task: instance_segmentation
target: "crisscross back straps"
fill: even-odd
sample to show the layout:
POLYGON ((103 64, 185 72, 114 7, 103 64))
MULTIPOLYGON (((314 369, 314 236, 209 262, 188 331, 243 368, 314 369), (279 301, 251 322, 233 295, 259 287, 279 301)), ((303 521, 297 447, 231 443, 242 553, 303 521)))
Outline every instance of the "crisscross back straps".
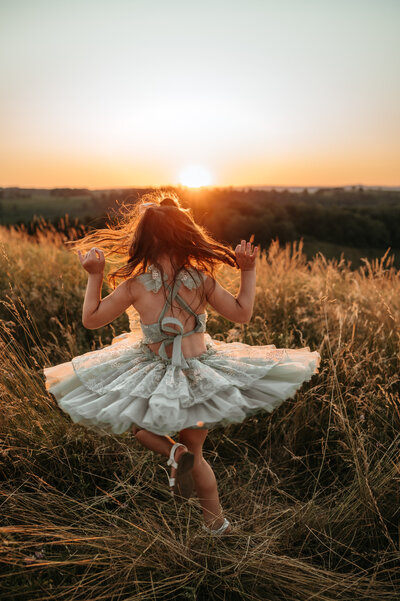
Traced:
POLYGON ((197 331, 201 327, 201 323, 199 317, 183 299, 177 294, 182 281, 176 280, 173 290, 171 290, 171 285, 167 284, 167 290, 170 294, 160 314, 158 321, 160 330, 172 334, 166 337, 162 342, 159 348, 159 355, 164 359, 168 359, 165 347, 170 344, 173 344, 172 355, 172 365, 184 368, 189 367, 182 352, 182 340, 184 336, 188 336, 197 331), (186 310, 192 314, 196 320, 196 324, 195 328, 188 332, 184 333, 184 326, 180 320, 171 316, 164 317, 168 306, 172 306, 172 301, 175 299, 186 310), (178 331, 169 324, 175 325, 180 329, 178 331))

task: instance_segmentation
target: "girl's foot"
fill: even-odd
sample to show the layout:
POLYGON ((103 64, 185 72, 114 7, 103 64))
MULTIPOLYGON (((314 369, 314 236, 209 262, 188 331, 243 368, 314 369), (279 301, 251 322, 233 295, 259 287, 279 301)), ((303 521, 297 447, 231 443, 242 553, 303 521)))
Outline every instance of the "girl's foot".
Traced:
MULTIPOLYGON (((174 454, 174 459, 177 463, 179 459, 179 458, 184 452, 188 452, 187 446, 183 445, 177 447, 174 454)), ((170 474, 171 478, 176 478, 176 474, 177 468, 172 465, 171 466, 171 470, 170 474)))
POLYGON ((215 519, 212 523, 212 527, 207 525, 203 524, 203 529, 207 532, 212 535, 219 536, 223 535, 232 531, 232 527, 230 523, 226 518, 223 518, 215 523, 215 519))
POLYGON ((181 502, 189 499, 192 494, 194 486, 194 482, 191 472, 194 462, 194 454, 189 451, 186 446, 180 443, 175 443, 171 448, 170 458, 166 464, 171 465, 171 471, 170 484, 172 493, 177 501, 181 502))

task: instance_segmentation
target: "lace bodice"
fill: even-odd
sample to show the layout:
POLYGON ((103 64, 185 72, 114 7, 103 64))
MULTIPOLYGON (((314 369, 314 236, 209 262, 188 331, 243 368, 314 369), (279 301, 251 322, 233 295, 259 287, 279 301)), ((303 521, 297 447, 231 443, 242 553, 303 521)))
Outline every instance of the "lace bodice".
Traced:
POLYGON ((159 342, 162 342, 158 352, 162 358, 168 359, 165 348, 169 344, 173 344, 172 355, 172 364, 183 368, 189 367, 182 352, 181 346, 183 337, 188 336, 196 332, 206 332, 206 325, 207 313, 197 314, 191 308, 179 294, 179 289, 182 284, 189 289, 197 288, 201 285, 205 277, 203 274, 193 269, 187 269, 181 270, 177 276, 173 290, 171 290, 171 285, 167 283, 168 277, 165 273, 163 280, 160 272, 155 266, 150 265, 146 273, 140 274, 136 279, 144 285, 147 290, 157 293, 163 284, 169 294, 167 300, 162 309, 157 322, 150 324, 145 324, 140 320, 140 326, 144 335, 143 342, 147 344, 159 342), (171 316, 164 317, 168 307, 171 306, 173 300, 175 300, 187 311, 195 317, 195 327, 188 332, 184 332, 184 326, 180 320, 171 316), (172 325, 177 326, 178 330, 172 326, 172 325))

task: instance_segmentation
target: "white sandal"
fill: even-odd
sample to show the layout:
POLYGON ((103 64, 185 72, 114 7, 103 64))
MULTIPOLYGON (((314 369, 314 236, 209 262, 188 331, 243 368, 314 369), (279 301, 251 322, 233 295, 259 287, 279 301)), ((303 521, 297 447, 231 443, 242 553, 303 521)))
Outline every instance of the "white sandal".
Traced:
POLYGON ((213 536, 219 536, 223 533, 224 533, 230 524, 230 523, 225 517, 222 525, 217 529, 216 530, 209 528, 203 524, 202 525, 203 530, 213 536))
POLYGON ((180 446, 186 446, 178 442, 173 444, 167 464, 177 469, 176 477, 169 477, 169 485, 171 489, 171 494, 179 501, 184 501, 190 498, 192 494, 194 486, 193 478, 191 472, 194 462, 194 454, 188 451, 181 454, 177 463, 174 458, 176 449, 180 446))

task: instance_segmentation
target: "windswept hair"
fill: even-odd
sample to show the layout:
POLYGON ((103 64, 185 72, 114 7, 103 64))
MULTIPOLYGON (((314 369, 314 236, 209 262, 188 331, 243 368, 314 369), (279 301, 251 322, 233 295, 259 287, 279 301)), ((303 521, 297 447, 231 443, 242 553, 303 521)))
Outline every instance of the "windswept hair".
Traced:
POLYGON ((107 227, 90 232, 81 239, 73 242, 74 248, 86 251, 93 247, 101 248, 110 263, 124 264, 108 274, 108 280, 112 287, 116 287, 116 280, 120 279, 124 280, 144 272, 150 264, 155 265, 163 277, 164 271, 157 259, 164 254, 169 256, 174 271, 173 284, 179 271, 183 268, 192 268, 214 277, 217 266, 224 263, 237 268, 235 255, 231 248, 217 241, 201 226, 196 224, 190 210, 181 207, 178 195, 173 192, 153 191, 142 195, 135 205, 121 205, 121 209, 116 217, 116 224, 106 224, 107 227))

